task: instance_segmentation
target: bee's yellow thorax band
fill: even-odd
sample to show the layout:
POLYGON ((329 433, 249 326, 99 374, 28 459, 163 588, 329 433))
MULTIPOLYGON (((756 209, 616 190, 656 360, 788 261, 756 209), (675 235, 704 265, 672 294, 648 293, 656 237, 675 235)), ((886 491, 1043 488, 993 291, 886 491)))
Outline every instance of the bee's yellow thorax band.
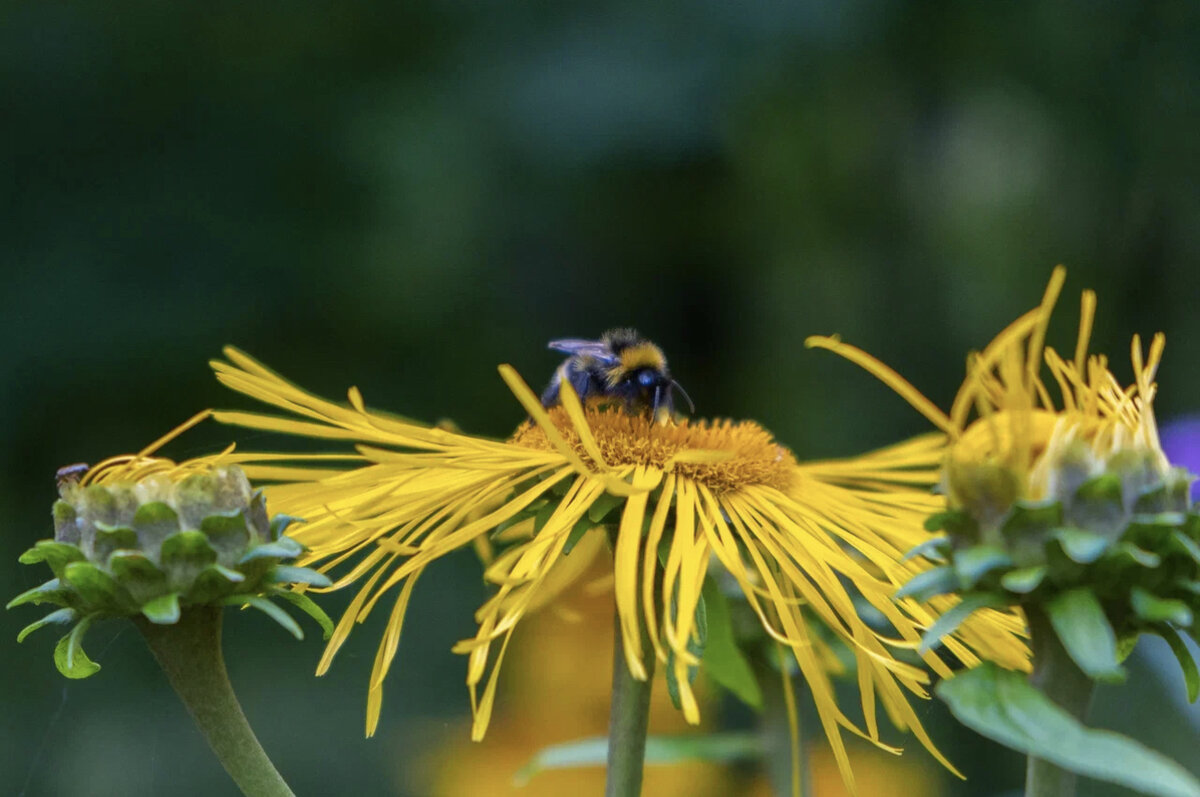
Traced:
POLYGON ((660 371, 665 369, 666 365, 665 357, 660 349, 652 343, 644 342, 624 349, 620 352, 621 368, 626 371, 640 368, 649 367, 660 371))

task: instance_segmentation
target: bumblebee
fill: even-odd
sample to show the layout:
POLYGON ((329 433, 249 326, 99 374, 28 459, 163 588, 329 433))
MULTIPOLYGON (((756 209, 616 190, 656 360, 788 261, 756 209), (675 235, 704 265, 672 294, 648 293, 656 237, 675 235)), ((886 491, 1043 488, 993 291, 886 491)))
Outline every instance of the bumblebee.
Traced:
POLYGON ((630 414, 640 414, 649 410, 653 419, 660 421, 672 417, 674 410, 674 391, 678 390, 693 413, 695 407, 686 392, 670 375, 665 357, 661 349, 631 328, 607 330, 599 340, 565 339, 550 341, 548 348, 570 355, 556 371, 540 400, 544 407, 558 405, 561 382, 567 380, 582 400, 600 403, 620 403, 630 414))

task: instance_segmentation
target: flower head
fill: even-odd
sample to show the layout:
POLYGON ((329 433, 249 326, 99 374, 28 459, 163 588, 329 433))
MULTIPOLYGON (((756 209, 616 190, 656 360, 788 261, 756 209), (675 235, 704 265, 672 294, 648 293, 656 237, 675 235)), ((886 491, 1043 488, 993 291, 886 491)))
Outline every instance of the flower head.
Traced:
POLYGON ((1179 651, 1186 651, 1173 629, 1190 627, 1200 604, 1200 516, 1193 512, 1189 491, 1192 475, 1170 464, 1160 444, 1152 404, 1157 388, 1154 381, 1165 343, 1163 335, 1154 336, 1147 354, 1135 335, 1130 349, 1135 382, 1123 386, 1110 371, 1105 356, 1087 354, 1097 297, 1086 290, 1073 360, 1045 345, 1046 330, 1066 273, 1056 268, 1040 305, 1011 324, 986 347, 968 358, 966 377, 948 413, 942 412, 899 375, 871 356, 835 338, 810 337, 808 346, 830 349, 864 367, 903 396, 951 439, 941 471, 947 509, 930 519, 929 527, 945 529, 949 536, 928 549, 949 556, 949 564, 905 588, 918 597, 947 591, 976 592, 981 603, 1045 608, 1058 628, 1078 627, 1084 617, 1111 645, 1098 644, 1104 655, 1092 657, 1058 633, 1082 669, 1094 678, 1120 678, 1118 640, 1131 641, 1141 632, 1161 633, 1179 651), (1057 386, 1058 402, 1052 397, 1051 386, 1057 386))
POLYGON ((113 457, 91 468, 81 465, 60 469, 58 476, 59 499, 53 506, 55 538, 40 541, 20 558, 24 564, 47 563, 55 577, 16 598, 7 605, 51 603, 62 608, 23 630, 17 640, 49 623, 75 623, 74 628, 59 644, 54 660, 66 677, 83 678, 100 669, 82 652, 81 641, 91 622, 108 617, 140 617, 152 624, 173 625, 190 606, 246 603, 264 611, 299 638, 303 635, 295 622, 267 600, 276 595, 291 601, 323 623, 333 626, 314 603, 287 588, 294 583, 328 585, 328 579, 312 570, 286 565, 304 552, 302 546, 282 533, 293 519, 282 514, 269 518, 262 490, 253 490, 231 448, 219 454, 178 463, 152 454, 163 444, 210 415, 204 411, 137 454, 113 457))
MULTIPOLYGON (((388 593, 398 590, 370 680, 367 729, 372 734, 379 718, 383 679, 397 651, 404 615, 415 584, 428 565, 457 549, 495 537, 504 546, 485 572, 496 592, 476 613, 477 633, 454 648, 467 656, 475 738, 481 738, 490 719, 500 665, 518 622, 580 574, 603 545, 593 528, 612 528, 613 589, 628 666, 635 677, 646 678, 643 655, 650 652, 673 669, 684 714, 693 724, 700 717, 687 672, 701 662, 690 644, 698 634, 696 617, 711 559, 736 582, 768 634, 792 652, 814 696, 820 717, 844 774, 851 779, 839 728, 848 728, 877 742, 876 695, 897 727, 908 728, 933 749, 904 693, 925 696, 926 672, 896 657, 895 648, 915 648, 923 630, 955 600, 941 597, 932 606, 891 598, 897 587, 928 565, 902 554, 927 537, 920 524, 938 499, 929 494, 943 450, 942 435, 927 436, 855 459, 801 464, 756 423, 695 421, 664 424, 584 405, 564 382, 560 406, 548 411, 509 366, 500 373, 530 418, 509 440, 497 441, 424 426, 368 410, 354 388, 347 408, 313 397, 234 349, 226 349, 230 361, 212 364, 224 384, 300 417, 218 412, 217 419, 259 429, 356 442, 364 465, 337 475, 294 468, 287 483, 268 489, 271 503, 308 520, 296 533, 321 571, 334 574, 334 589, 357 583, 360 590, 338 624, 318 671, 324 672, 349 633, 388 593), (809 626, 815 616, 845 642, 856 661, 867 727, 861 731, 838 709, 821 644, 809 626), (887 619, 888 629, 875 628, 860 617, 855 599, 864 599, 887 619)), ((987 611, 975 617, 947 647, 968 666, 985 656, 1020 668, 1026 658, 1017 617, 987 611)), ((931 668, 948 675, 947 665, 928 651, 923 658, 931 668)))

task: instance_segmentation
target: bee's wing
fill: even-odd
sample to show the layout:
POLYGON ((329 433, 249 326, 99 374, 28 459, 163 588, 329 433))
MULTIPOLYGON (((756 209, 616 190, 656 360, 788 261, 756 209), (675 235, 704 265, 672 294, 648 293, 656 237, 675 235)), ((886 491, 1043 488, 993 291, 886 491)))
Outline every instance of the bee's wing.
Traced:
POLYGON ((603 341, 598 341, 578 339, 561 339, 548 342, 548 348, 571 355, 583 355, 595 358, 607 363, 617 362, 617 360, 610 348, 603 341))

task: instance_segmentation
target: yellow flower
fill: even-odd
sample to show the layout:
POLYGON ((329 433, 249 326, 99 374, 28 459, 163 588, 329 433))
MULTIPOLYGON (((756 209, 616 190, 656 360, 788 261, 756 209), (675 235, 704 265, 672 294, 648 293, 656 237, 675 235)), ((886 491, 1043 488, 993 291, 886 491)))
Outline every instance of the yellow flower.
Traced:
POLYGON ((1082 483, 1112 467, 1144 469, 1144 484, 1166 481, 1172 469, 1160 445, 1152 407, 1156 386, 1153 380, 1165 345, 1164 335, 1156 334, 1145 357, 1139 337, 1133 336, 1131 358, 1136 381, 1124 387, 1110 371, 1104 355, 1087 355, 1096 302, 1093 291, 1083 292, 1081 318, 1073 360, 1068 360, 1044 344, 1047 325, 1066 276, 1064 267, 1055 268, 1040 305, 1012 323, 982 350, 968 357, 966 378, 946 414, 892 369, 870 355, 833 337, 809 337, 806 346, 828 349, 860 365, 898 393, 950 438, 943 478, 951 506, 968 508, 984 525, 992 525, 1017 501, 1038 501, 1057 498, 1069 499, 1082 483), (1057 407, 1042 376, 1043 361, 1057 385, 1062 405, 1057 407))
MULTIPOLYGON (((510 366, 499 371, 530 418, 509 441, 497 441, 429 427, 366 409, 356 388, 349 391, 349 408, 321 400, 288 383, 236 349, 225 349, 230 362, 212 363, 225 385, 299 417, 218 411, 217 420, 253 428, 356 443, 364 465, 338 474, 306 467, 246 469, 252 479, 286 479, 288 483, 268 489, 272 507, 308 520, 294 535, 311 549, 307 560, 333 576, 335 589, 359 582, 359 591, 335 630, 317 672, 323 673, 349 633, 391 590, 398 590, 370 680, 366 732, 373 733, 378 722, 384 677, 395 655, 408 600, 423 569, 444 555, 482 540, 546 500, 539 517, 499 532, 510 541, 485 572, 497 592, 477 611, 478 633, 454 648, 467 656, 476 740, 482 737, 490 720, 500 664, 519 620, 579 575, 588 564, 567 551, 603 512, 611 511, 616 529, 612 562, 616 606, 630 673, 645 679, 644 652, 674 663, 685 718, 698 723, 699 711, 686 674, 698 659, 689 651, 702 584, 713 559, 734 578, 770 636, 791 650, 807 682, 842 773, 853 783, 840 731, 843 727, 879 743, 876 696, 897 728, 908 728, 946 765, 921 726, 905 692, 925 698, 926 671, 896 658, 894 648, 914 650, 926 628, 956 599, 893 602, 892 593, 928 564, 902 555, 928 537, 920 525, 940 500, 929 493, 944 449, 943 435, 929 435, 854 459, 802 463, 754 422, 702 421, 656 424, 618 412, 584 407, 565 384, 560 407, 547 411, 510 366), (844 641, 855 657, 866 727, 861 731, 838 709, 822 645, 807 624, 814 615, 844 641), (856 595, 870 603, 891 625, 883 632, 861 619, 855 605, 856 595)), ((1021 668, 1027 658, 1017 617, 989 610, 975 614, 946 645, 968 667, 984 658, 1021 668)), ((948 665, 929 652, 922 657, 931 669, 949 676, 948 665)), ((593 554, 603 549, 599 534, 583 534, 593 554)))

